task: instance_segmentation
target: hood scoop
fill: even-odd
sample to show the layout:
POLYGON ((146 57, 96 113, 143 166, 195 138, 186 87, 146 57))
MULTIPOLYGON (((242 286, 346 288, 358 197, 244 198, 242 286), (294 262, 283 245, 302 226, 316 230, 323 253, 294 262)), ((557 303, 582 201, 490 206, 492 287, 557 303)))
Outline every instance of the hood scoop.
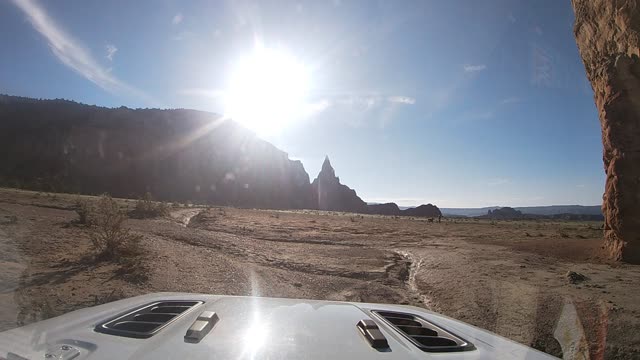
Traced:
POLYGON ((420 349, 426 352, 453 352, 475 350, 473 345, 460 337, 449 332, 419 316, 408 313, 372 310, 372 312, 384 321, 420 349))
POLYGON ((171 323, 175 321, 186 314, 195 307, 204 303, 201 301, 179 301, 162 301, 150 303, 126 313, 120 315, 97 325, 94 330, 101 333, 132 338, 149 338, 171 323))

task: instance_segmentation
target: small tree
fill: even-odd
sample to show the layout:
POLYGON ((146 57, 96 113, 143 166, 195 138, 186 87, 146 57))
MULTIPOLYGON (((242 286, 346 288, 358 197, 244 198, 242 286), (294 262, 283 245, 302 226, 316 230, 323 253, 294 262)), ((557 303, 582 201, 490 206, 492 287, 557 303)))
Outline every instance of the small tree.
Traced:
POLYGON ((139 253, 139 243, 141 239, 141 235, 132 234, 128 228, 123 227, 123 224, 126 219, 126 215, 119 209, 119 204, 108 195, 101 195, 91 219, 94 231, 91 234, 91 239, 98 256, 108 259, 111 259, 117 256, 131 256, 139 253))

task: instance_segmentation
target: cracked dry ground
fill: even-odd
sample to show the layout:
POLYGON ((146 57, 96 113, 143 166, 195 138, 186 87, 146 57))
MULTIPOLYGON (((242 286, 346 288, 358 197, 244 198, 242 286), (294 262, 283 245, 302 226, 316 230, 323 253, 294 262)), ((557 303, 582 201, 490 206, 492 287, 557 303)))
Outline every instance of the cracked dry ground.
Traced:
MULTIPOLYGON (((222 208, 177 208, 166 218, 128 221, 126 225, 144 236, 145 255, 139 261, 142 271, 130 275, 116 264, 91 262, 88 229, 73 225, 75 196, 0 189, 0 326, 4 329, 103 302, 150 292, 171 291, 393 303, 424 307, 470 323, 558 356, 569 346, 589 354, 591 358, 640 358, 640 305, 637 301, 640 290, 640 267, 606 263, 599 254, 602 235, 597 223, 536 221, 504 222, 448 220, 439 224, 413 219, 308 211, 276 211, 222 208), (564 275, 570 270, 585 274, 589 279, 579 284, 570 284, 564 275)), ((119 200, 123 207, 133 207, 133 201, 119 200)))

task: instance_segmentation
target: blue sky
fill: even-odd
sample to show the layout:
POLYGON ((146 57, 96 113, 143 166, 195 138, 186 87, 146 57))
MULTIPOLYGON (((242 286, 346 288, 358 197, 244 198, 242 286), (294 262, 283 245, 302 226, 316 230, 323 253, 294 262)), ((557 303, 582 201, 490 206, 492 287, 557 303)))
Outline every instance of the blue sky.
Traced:
MULTIPOLYGON (((0 40, 5 45, 0 61, 0 93, 41 98, 63 98, 105 106, 192 108, 224 114, 226 108, 220 96, 233 66, 260 43, 265 47, 284 50, 307 68, 310 80, 304 101, 314 110, 263 137, 302 162, 313 180, 328 154, 339 177, 366 201, 394 201, 403 206, 431 202, 443 207, 520 206, 563 204, 600 205, 604 182, 600 131, 597 112, 572 33, 573 13, 569 1, 316 1, 61 1, 13 0, 0 2, 0 40)), ((267 113, 261 121, 271 121, 267 113)))

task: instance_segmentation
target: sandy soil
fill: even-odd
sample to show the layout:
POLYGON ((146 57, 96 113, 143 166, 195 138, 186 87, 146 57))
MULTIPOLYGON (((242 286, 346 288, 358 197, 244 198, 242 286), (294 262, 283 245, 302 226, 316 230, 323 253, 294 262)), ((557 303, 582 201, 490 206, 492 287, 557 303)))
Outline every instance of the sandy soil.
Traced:
MULTIPOLYGON (((58 315, 75 309, 148 292, 177 291, 411 304, 440 312, 558 356, 576 358, 639 359, 640 352, 640 267, 606 262, 601 255, 602 234, 598 223, 583 222, 446 220, 441 223, 429 223, 421 219, 385 217, 311 211, 275 211, 223 208, 174 207, 169 217, 149 220, 128 220, 127 226, 144 236, 145 253, 139 263, 142 270, 132 274, 118 264, 93 261, 88 228, 74 224, 76 215, 72 208, 78 196, 0 189, 0 305, 0 330, 58 315), (584 274, 588 280, 572 285, 565 276, 569 270, 584 274)), ((134 201, 120 200, 121 206, 132 208, 134 201)))

